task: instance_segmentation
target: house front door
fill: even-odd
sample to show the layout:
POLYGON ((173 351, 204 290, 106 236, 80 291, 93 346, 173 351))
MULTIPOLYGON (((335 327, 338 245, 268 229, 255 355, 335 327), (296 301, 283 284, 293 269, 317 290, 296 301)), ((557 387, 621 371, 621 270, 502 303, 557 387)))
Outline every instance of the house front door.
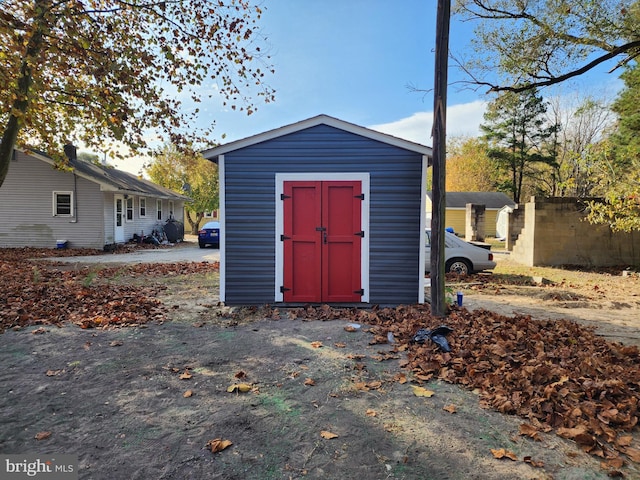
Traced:
POLYGON ((114 243, 122 243, 125 241, 124 226, 124 197, 115 194, 114 199, 114 243))
POLYGON ((284 301, 292 303, 305 302, 359 302, 363 294, 361 284, 361 243, 364 234, 361 230, 362 188, 360 181, 285 181, 283 187, 284 217, 283 250, 284 284, 282 288, 284 301))

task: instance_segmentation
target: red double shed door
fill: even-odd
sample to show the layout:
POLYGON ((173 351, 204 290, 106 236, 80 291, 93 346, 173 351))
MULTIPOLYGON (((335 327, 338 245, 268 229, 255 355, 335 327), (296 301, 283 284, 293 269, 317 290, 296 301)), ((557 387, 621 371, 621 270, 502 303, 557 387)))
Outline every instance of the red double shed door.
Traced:
POLYGON ((284 255, 283 259, 284 275, 283 298, 285 302, 360 302, 363 293, 361 285, 361 244, 364 233, 361 229, 362 186, 360 181, 285 181, 283 185, 284 255))

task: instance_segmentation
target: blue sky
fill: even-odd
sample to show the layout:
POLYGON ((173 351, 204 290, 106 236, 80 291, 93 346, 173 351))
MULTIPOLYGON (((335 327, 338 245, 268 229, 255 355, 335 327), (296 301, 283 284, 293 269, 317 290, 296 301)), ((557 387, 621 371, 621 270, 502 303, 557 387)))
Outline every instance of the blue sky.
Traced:
MULTIPOLYGON (((219 100, 206 100, 201 107, 204 120, 217 122, 213 142, 226 143, 303 120, 319 114, 327 114, 343 120, 431 146, 432 94, 410 91, 409 84, 427 91, 433 87, 435 34, 437 0, 266 0, 260 26, 267 39, 267 48, 276 72, 266 80, 276 91, 276 102, 269 104, 257 103, 258 109, 252 116, 225 108, 219 100)), ((486 103, 490 98, 482 91, 461 88, 459 81, 464 78, 450 61, 447 119, 447 136, 477 136, 486 103)), ((461 23, 454 16, 450 28, 450 50, 457 56, 472 54, 469 43, 474 26, 461 23)), ((600 92, 617 83, 617 73, 603 77, 601 72, 583 78, 572 86, 563 86, 564 90, 579 89, 584 92, 596 82, 600 92)), ((113 162, 117 167, 134 172, 139 171, 139 163, 129 160, 125 162, 113 162)))

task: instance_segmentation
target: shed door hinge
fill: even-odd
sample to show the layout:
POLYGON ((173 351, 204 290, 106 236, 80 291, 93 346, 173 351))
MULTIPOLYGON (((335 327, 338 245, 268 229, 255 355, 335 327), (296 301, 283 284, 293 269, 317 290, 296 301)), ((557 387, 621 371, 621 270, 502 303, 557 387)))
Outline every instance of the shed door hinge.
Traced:
POLYGON ((359 198, 357 199, 363 200, 365 199, 365 195, 366 194, 362 193, 358 195, 353 196, 355 197, 353 198, 359 198))
POLYGON ((360 236, 358 237, 364 238, 365 236, 365 232, 362 230, 353 234, 356 236, 360 236))
POLYGON ((284 292, 292 290, 290 288, 286 288, 283 286, 281 286, 280 289, 280 293, 284 293, 284 292))
POLYGON ((283 241, 291 239, 291 237, 286 236, 283 234, 280 236, 280 240, 283 241))
POLYGON ((287 195, 286 196, 283 192, 280 196, 280 199, 283 200, 290 198, 292 197, 287 195))
POLYGON ((354 293, 359 295, 362 296, 364 295, 364 289, 359 289, 361 290, 357 290, 352 293, 354 293))

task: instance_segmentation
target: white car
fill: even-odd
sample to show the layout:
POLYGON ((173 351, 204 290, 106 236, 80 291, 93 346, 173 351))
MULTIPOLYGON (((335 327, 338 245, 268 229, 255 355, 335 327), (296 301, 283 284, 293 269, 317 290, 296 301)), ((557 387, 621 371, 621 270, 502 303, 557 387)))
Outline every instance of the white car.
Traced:
MULTIPOLYGON (((495 268, 496 263, 493 259, 493 254, 488 250, 484 248, 476 246, 461 239, 449 232, 445 232, 445 273, 467 274, 471 273, 495 268)), ((430 259, 431 249, 431 230, 426 228, 425 272, 429 273, 431 269, 430 259)))

